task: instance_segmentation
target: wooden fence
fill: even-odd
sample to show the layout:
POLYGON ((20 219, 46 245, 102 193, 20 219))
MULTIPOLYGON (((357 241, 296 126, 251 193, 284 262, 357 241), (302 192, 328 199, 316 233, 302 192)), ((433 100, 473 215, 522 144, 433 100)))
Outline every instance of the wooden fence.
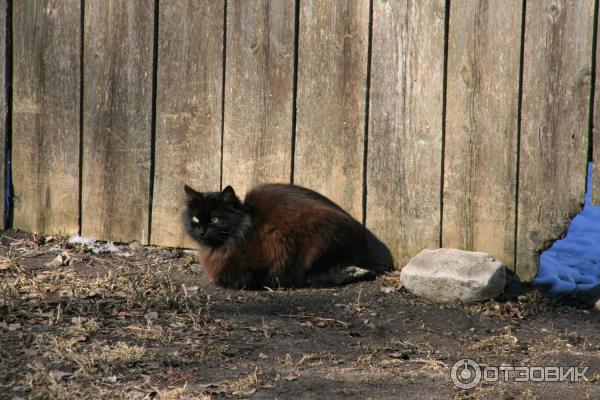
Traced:
MULTIPOLYGON (((600 153, 600 114, 596 62, 597 1, 591 0, 279 0, 87 0, 0 0, 1 45, 2 129, 12 161, 14 193, 14 227, 28 231, 65 235, 80 233, 106 240, 141 242, 169 246, 189 246, 180 227, 184 182, 207 192, 231 183, 240 194, 259 181, 288 181, 322 191, 363 221, 391 248, 399 267, 423 248, 449 246, 490 252, 529 280, 537 270, 538 252, 561 235, 583 201, 587 162, 600 153)), ((600 173, 596 173, 595 195, 600 199, 600 173)))

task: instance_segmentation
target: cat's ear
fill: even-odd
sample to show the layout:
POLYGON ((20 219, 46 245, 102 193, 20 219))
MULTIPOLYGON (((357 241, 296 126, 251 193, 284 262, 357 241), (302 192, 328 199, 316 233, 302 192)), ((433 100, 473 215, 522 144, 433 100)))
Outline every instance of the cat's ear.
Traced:
POLYGON ((224 202, 231 203, 239 203, 239 200, 235 193, 233 188, 232 187, 228 185, 228 186, 224 188, 221 194, 221 198, 222 198, 224 202))
POLYGON ((196 191, 189 186, 184 184, 184 188, 187 198, 188 201, 201 200, 205 199, 202 193, 196 191))

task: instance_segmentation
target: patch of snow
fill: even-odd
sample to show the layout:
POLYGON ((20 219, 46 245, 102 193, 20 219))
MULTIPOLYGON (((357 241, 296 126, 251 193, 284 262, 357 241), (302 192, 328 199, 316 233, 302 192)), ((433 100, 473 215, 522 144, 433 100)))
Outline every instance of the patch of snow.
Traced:
POLYGON ((87 237, 76 235, 69 237, 68 243, 71 244, 80 244, 89 246, 93 246, 96 242, 96 240, 92 237, 87 237))
POLYGON ((122 251, 112 242, 107 242, 107 243, 97 248, 93 249, 94 253, 98 253, 115 252, 117 253, 122 251))
POLYGON ((114 253, 122 253, 122 250, 112 242, 107 242, 103 244, 97 242, 95 238, 91 237, 86 237, 75 235, 70 237, 68 241, 69 244, 79 244, 84 246, 95 254, 100 254, 109 252, 114 253))

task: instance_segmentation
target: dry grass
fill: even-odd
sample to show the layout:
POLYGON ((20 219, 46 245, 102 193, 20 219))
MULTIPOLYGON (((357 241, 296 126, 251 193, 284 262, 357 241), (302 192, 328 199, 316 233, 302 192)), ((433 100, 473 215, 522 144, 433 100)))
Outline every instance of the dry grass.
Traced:
MULTIPOLYGON (((173 330, 204 330, 205 314, 208 303, 207 296, 197 287, 188 287, 176 282, 173 268, 167 260, 139 257, 138 261, 116 257, 101 257, 87 253, 84 249, 71 247, 64 242, 58 243, 70 261, 64 265, 56 265, 45 261, 54 258, 52 254, 45 256, 42 246, 31 240, 14 240, 6 248, 0 261, 4 267, 0 272, 0 326, 16 339, 9 345, 17 348, 0 348, 0 383, 10 386, 17 397, 21 393, 33 398, 143 398, 154 392, 162 398, 181 398, 184 391, 181 387, 164 390, 151 389, 153 383, 140 378, 126 384, 128 374, 142 376, 145 363, 155 357, 160 357, 151 342, 169 343, 174 340, 173 330), (85 269, 91 262, 97 266, 94 270, 85 269), (36 260, 41 255, 46 257, 42 260, 36 260)), ((203 358, 204 348, 198 352, 198 360, 203 358)), ((192 353, 200 346, 190 346, 192 353)))
POLYGON ((495 354, 504 354, 512 352, 520 348, 520 344, 518 338, 513 335, 511 329, 507 328, 504 333, 500 335, 487 337, 483 339, 479 342, 476 342, 470 345, 470 348, 474 350, 486 350, 495 354))

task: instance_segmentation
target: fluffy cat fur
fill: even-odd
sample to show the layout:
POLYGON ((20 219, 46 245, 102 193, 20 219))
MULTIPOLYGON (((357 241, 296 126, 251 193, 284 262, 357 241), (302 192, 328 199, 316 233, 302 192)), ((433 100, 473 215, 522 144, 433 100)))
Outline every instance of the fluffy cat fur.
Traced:
POLYGON ((251 189, 242 203, 229 185, 221 192, 198 192, 186 185, 187 208, 183 216, 183 223, 187 232, 199 245, 197 255, 208 277, 216 284, 224 287, 253 289, 267 287, 295 287, 306 286, 313 277, 349 266, 359 266, 379 272, 391 268, 394 264, 388 249, 356 220, 329 199, 311 190, 298 186, 283 184, 264 184, 251 189))

